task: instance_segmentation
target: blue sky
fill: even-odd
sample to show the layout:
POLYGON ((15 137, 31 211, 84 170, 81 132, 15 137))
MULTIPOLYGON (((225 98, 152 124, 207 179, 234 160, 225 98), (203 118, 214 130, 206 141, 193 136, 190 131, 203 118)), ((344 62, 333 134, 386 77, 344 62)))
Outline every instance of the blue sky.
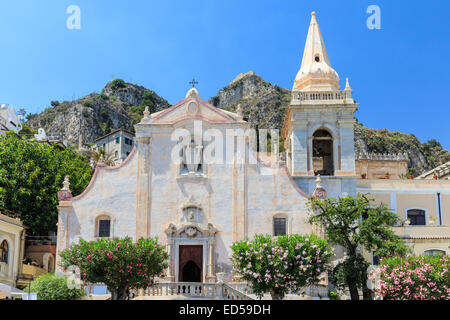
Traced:
POLYGON ((99 92, 113 76, 152 89, 173 104, 182 99, 189 88, 188 82, 194 77, 199 81, 198 88, 203 99, 209 99, 241 72, 252 70, 269 82, 290 89, 300 64, 312 10, 316 11, 318 20, 333 68, 339 73, 342 87, 347 76, 360 106, 356 115, 361 122, 372 128, 386 128, 414 134, 422 141, 437 139, 445 148, 450 149, 449 119, 450 53, 450 1, 314 0, 310 1, 234 1, 194 0, 188 1, 108 0, 1 0, 0 8, 0 102, 11 104, 17 109, 23 107, 30 113, 39 112, 49 106, 51 100, 72 100, 93 92, 99 92), (81 8, 81 30, 70 30, 66 28, 67 7, 74 4, 81 8), (381 7, 381 30, 369 30, 366 25, 368 6, 373 4, 381 7))

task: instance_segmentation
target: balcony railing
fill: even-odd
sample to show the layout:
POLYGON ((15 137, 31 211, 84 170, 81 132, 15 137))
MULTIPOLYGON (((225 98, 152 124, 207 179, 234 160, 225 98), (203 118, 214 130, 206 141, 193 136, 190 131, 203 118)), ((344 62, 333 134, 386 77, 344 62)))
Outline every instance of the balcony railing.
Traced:
POLYGON ((337 103, 341 104, 344 103, 344 100, 349 100, 349 104, 354 102, 351 95, 351 91, 326 91, 324 92, 298 92, 294 93, 293 98, 301 104, 306 103, 315 103, 319 102, 330 103, 337 103))
POLYGON ((14 219, 20 218, 20 214, 4 208, 0 207, 0 214, 2 214, 11 218, 16 218, 14 219))
POLYGON ((42 245, 56 245, 57 237, 55 236, 26 236, 26 244, 27 246, 42 245))

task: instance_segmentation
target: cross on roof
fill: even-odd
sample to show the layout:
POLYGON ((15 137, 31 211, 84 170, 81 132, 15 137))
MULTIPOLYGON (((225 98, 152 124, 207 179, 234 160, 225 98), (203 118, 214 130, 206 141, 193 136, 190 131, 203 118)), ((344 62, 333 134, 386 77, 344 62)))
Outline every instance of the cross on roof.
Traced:
POLYGON ((188 83, 191 84, 194 89, 195 87, 195 85, 199 84, 197 83, 199 82, 194 79, 196 78, 193 78, 191 82, 188 83))

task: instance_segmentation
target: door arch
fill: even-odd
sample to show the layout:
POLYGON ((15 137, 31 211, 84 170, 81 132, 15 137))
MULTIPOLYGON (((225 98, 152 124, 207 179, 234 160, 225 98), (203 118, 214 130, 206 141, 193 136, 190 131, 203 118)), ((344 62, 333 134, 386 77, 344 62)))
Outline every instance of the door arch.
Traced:
POLYGON ((181 272, 182 278, 182 282, 201 282, 201 269, 194 261, 190 260, 184 265, 181 272))
POLYGON ((202 282, 203 270, 203 245, 179 245, 179 282, 202 282))

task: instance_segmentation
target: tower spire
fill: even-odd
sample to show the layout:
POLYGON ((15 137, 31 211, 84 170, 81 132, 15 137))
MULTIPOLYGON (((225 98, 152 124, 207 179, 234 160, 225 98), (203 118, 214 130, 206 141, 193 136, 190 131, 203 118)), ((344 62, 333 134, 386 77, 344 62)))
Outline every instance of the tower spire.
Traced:
POLYGON ((339 77, 335 70, 331 66, 324 42, 316 17, 316 13, 312 11, 311 20, 305 46, 300 70, 297 75, 294 85, 294 90, 309 91, 332 91, 339 90, 339 77))
POLYGON ((322 61, 331 67, 331 66, 326 49, 320 29, 316 17, 316 13, 312 11, 311 16, 311 20, 309 28, 306 42, 301 67, 302 68, 311 63, 318 62, 314 59, 320 58, 320 61, 322 61))

